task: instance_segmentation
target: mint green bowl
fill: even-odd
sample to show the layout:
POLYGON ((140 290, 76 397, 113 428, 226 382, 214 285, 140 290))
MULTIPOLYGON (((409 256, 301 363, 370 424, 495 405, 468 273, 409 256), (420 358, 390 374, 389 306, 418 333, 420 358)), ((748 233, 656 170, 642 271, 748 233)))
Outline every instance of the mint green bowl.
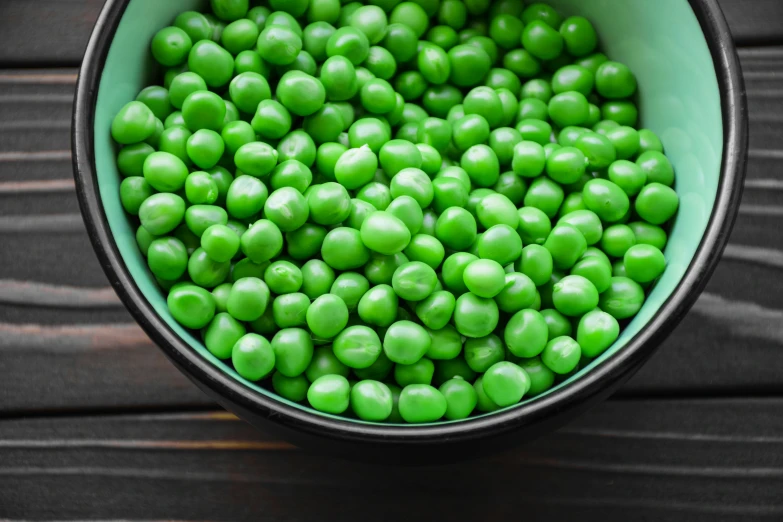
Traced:
POLYGON ((676 187, 681 203, 665 252, 669 265, 639 313, 628 325, 614 345, 584 369, 542 395, 510 408, 464 421, 405 426, 373 424, 324 414, 281 398, 270 391, 240 378, 234 370, 208 352, 200 339, 176 323, 168 311, 165 296, 158 287, 135 243, 134 230, 120 203, 116 152, 109 130, 113 116, 144 87, 160 77, 149 52, 148 43, 157 30, 170 24, 178 13, 189 9, 204 10, 208 3, 202 0, 107 0, 89 44, 78 83, 73 126, 74 165, 81 208, 96 251, 105 270, 120 297, 142 327, 180 369, 221 404, 252 423, 268 426, 270 419, 297 443, 329 443, 329 448, 350 453, 362 442, 384 458, 404 458, 418 453, 454 455, 479 449, 470 442, 483 437, 501 438, 509 442, 524 440, 551 429, 612 391, 637 370, 686 313, 704 287, 720 257, 736 215, 741 192, 747 148, 746 111, 741 73, 728 29, 715 0, 589 0, 550 0, 563 13, 585 15, 596 25, 604 53, 630 66, 638 78, 640 122, 660 136, 677 173, 676 187))

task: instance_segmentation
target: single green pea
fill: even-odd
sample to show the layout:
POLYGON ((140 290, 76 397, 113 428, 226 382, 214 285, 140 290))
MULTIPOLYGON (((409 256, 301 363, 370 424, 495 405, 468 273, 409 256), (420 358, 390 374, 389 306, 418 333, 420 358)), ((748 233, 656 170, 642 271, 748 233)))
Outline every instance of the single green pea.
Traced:
POLYGON ((452 107, 447 114, 446 120, 452 125, 459 120, 465 116, 464 112, 464 108, 461 103, 452 107))
POLYGON ((150 86, 141 90, 135 99, 145 104, 159 120, 164 120, 172 113, 173 109, 171 104, 169 92, 166 88, 158 86, 150 86))
POLYGON ((461 250, 470 246, 474 241, 477 235, 477 229, 476 220, 465 208, 452 207, 445 210, 437 219, 435 230, 435 235, 441 242, 445 246, 453 250, 461 250))
POLYGON ((156 61, 162 65, 168 67, 179 65, 185 62, 192 47, 192 41, 189 35, 185 31, 178 27, 166 27, 157 32, 153 38, 151 44, 151 52, 156 61))
POLYGON ((309 210, 307 202, 301 192, 291 187, 282 187, 271 193, 264 204, 264 216, 277 226, 282 232, 289 232, 297 229, 303 225, 307 220, 309 216, 309 210))
POLYGON ((548 218, 552 218, 556 216, 565 196, 561 186, 548 178, 544 177, 537 177, 530 185, 524 199, 524 203, 525 207, 535 208, 542 211, 548 218))
POLYGON ((152 187, 143 177, 137 176, 124 178, 120 185, 120 200, 125 211, 132 215, 138 215, 142 203, 149 197, 153 195, 154 191, 152 187))
POLYGON ((225 49, 229 51, 231 54, 236 55, 243 51, 252 49, 256 45, 259 34, 259 27, 252 20, 246 19, 241 19, 228 24, 223 31, 221 37, 221 41, 225 49))
POLYGON ((383 39, 380 44, 390 52, 398 63, 403 63, 407 62, 417 54, 418 37, 416 33, 409 25, 398 22, 393 22, 388 25, 383 39))
POLYGON ((563 21, 560 26, 559 31, 564 41, 566 49, 571 56, 581 57, 590 54, 596 48, 598 39, 595 29, 589 20, 580 16, 572 16, 563 21))
POLYGON ((471 146, 461 157, 460 165, 467 173, 474 185, 482 187, 488 187, 494 185, 497 181, 500 175, 500 164, 497 156, 493 149, 486 145, 481 144, 471 146))
POLYGON ((176 17, 173 25, 185 31, 191 39, 193 43, 201 40, 210 39, 212 33, 212 29, 210 23, 204 15, 195 11, 186 11, 181 13, 176 17))
POLYGON ((451 62, 447 53, 444 49, 436 45, 427 45, 422 48, 418 55, 417 61, 418 69, 424 79, 430 84, 439 85, 447 82, 451 73, 451 62))
POLYGON ((639 152, 642 153, 652 150, 663 153, 663 146, 658 136, 652 131, 648 129, 641 129, 638 131, 639 137, 639 152))
POLYGON ((661 227, 641 221, 628 223, 628 225, 632 230, 636 239, 636 244, 645 244, 653 246, 660 250, 663 250, 667 241, 667 237, 666 233, 661 227))
POLYGON ((330 294, 326 294, 318 297, 313 301, 307 311, 306 318, 308 327, 313 334, 318 337, 324 339, 330 339, 342 331, 347 324, 349 315, 347 307, 342 299, 337 296, 330 294))
POLYGON ((593 131, 603 135, 607 135, 611 131, 617 128, 621 128, 620 124, 612 120, 604 119, 593 125, 593 131))
POLYGON ((628 67, 618 62, 610 61, 606 61, 600 65, 595 74, 595 83, 596 91, 603 97, 609 99, 618 99, 627 98, 635 93, 637 86, 636 78, 628 67))
POLYGON ((138 213, 141 224, 148 233, 154 236, 160 236, 168 233, 176 228, 182 220, 185 214, 185 203, 182 198, 174 194, 161 193, 152 195, 147 198, 141 203, 138 213))
POLYGON ((365 33, 355 27, 341 27, 334 32, 327 42, 326 49, 326 53, 328 57, 343 56, 349 60, 353 65, 357 66, 363 62, 369 55, 370 42, 365 33))
POLYGON ((308 401, 313 408, 319 411, 335 414, 341 414, 347 410, 350 402, 350 385, 347 379, 340 375, 331 375, 327 374, 316 379, 310 386, 307 393, 307 397, 308 401))
POLYGON ((233 157, 241 146, 255 141, 256 137, 255 131, 249 123, 244 121, 234 121, 225 125, 222 130, 220 135, 224 144, 225 151, 233 157))
POLYGON ((626 193, 619 186, 612 182, 604 179, 593 179, 586 183, 583 190, 583 200, 588 209, 596 213, 603 221, 610 222, 614 222, 618 221, 624 217, 630 208, 630 202, 626 193))
POLYGON ((313 177, 311 169, 298 160, 287 160, 278 164, 273 171, 270 180, 273 190, 277 190, 286 187, 292 188, 303 194, 312 183, 313 177))
POLYGON ((357 149, 351 149, 344 152, 337 161, 334 167, 334 175, 337 181, 348 189, 356 189, 361 187, 371 181, 378 167, 378 157, 370 150, 367 145, 357 149))
POLYGON ((598 257, 592 256, 590 257, 584 257, 577 262, 572 268, 570 272, 573 275, 579 275, 589 280, 600 294, 607 289, 611 283, 612 271, 610 263, 598 257))
POLYGON ((322 257, 327 264, 339 270, 346 270, 359 268, 365 264, 370 258, 370 252, 362 242, 360 232, 352 228, 346 227, 338 227, 330 231, 324 240, 321 252, 322 257))
POLYGON ((608 138, 600 134, 588 132, 579 136, 576 141, 575 147, 583 152, 587 160, 587 164, 591 169, 596 170, 604 169, 614 162, 616 158, 616 151, 614 146, 608 138))
POLYGON ((393 399, 392 392, 386 384, 375 380, 363 380, 351 387, 350 402, 353 412, 361 419, 367 421, 379 422, 387 419, 391 415, 393 407, 393 399))
POLYGON ((425 326, 433 330, 439 330, 445 327, 450 320, 454 310, 456 301, 454 295, 447 291, 438 291, 433 293, 425 299, 416 304, 416 314, 425 326))
POLYGON ((519 258, 522 252, 522 241, 519 235, 514 228, 506 224, 499 224, 491 226, 479 239, 478 244, 479 256, 484 259, 490 259, 504 266, 514 261, 519 258))
POLYGON ((268 199, 268 190, 263 182, 256 177, 242 175, 234 179, 229 186, 226 196, 226 208, 231 216, 238 219, 246 219, 255 215, 263 209, 268 199))
POLYGON ((272 304, 274 323, 281 328, 290 328, 304 326, 306 325, 306 312, 310 305, 310 300, 304 293, 290 293, 288 294, 280 295, 274 299, 272 304))
POLYGON ((398 364, 414 364, 422 358, 429 348, 431 341, 430 336, 424 328, 417 324, 410 321, 397 321, 389 326, 383 340, 383 350, 387 357, 392 361, 398 364))
POLYGON ((350 313, 354 312, 357 308, 360 300, 369 289, 370 284, 367 278, 355 272, 344 272, 337 277, 331 287, 330 293, 339 296, 345 303, 350 313))
POLYGON ((543 246, 536 244, 533 244, 523 247, 519 262, 518 271, 530 278, 536 286, 541 286, 550 280, 553 269, 553 261, 551 253, 543 246))
POLYGON ((347 218, 350 213, 351 205, 351 198, 347 191, 342 185, 331 182, 313 186, 307 197, 307 201, 310 211, 310 219, 318 224, 325 225, 334 225, 342 222, 347 218))
POLYGON ((408 168, 419 169, 422 164, 421 154, 414 144, 401 140, 391 140, 383 145, 380 150, 379 157, 380 165, 384 170, 387 175, 393 178, 403 170, 408 168))
POLYGON ((626 277, 613 277, 610 287, 600 295, 599 305, 600 309, 619 320, 626 319, 634 316, 641 308, 644 301, 644 291, 640 285, 634 281, 626 277))
POLYGON ((149 107, 140 101, 132 101, 125 105, 118 113, 112 121, 111 130, 112 138, 118 143, 125 145, 141 142, 147 139, 156 132, 157 124, 156 117, 149 107))
POLYGON ((229 274, 230 266, 230 262, 219 262, 210 258, 204 249, 198 248, 190 257, 188 263, 188 274, 191 280, 196 284, 205 288, 212 288, 225 281, 229 274))
POLYGON ((233 348, 242 337, 246 335, 246 328, 237 320, 227 313, 218 313, 211 321, 203 333, 204 342, 208 350, 216 357, 220 359, 227 359, 232 356, 233 348))
POLYGON ((390 24, 396 24, 400 23, 409 26, 413 31, 417 38, 421 38, 427 31, 429 24, 429 16, 421 6, 414 2, 402 2, 393 9, 389 17, 390 24))
POLYGON ((487 396, 496 404, 501 407, 509 406, 518 403, 527 392, 531 385, 530 379, 524 369, 517 365, 511 362, 502 361, 496 363, 485 372, 482 381, 482 385, 487 396))
POLYGON ((461 151, 466 151, 473 146, 481 144, 487 141, 490 135, 490 128, 489 124, 484 117, 477 114, 472 115, 466 115, 452 124, 452 137, 454 145, 461 151))
POLYGON ((552 132, 552 127, 548 122, 534 119, 525 119, 519 121, 515 128, 522 135, 523 139, 537 143, 544 146, 550 143, 552 132))
POLYGON ((216 224, 226 225, 228 221, 228 215, 224 209, 215 205, 191 205, 185 212, 185 222, 192 233, 200 238, 209 227, 216 224))
POLYGON ((411 234, 405 223, 391 213, 379 211, 368 216, 361 225, 361 239, 365 246, 371 250, 386 255, 392 255, 402 251, 410 242, 411 234))
POLYGON ((580 125, 586 122, 589 117, 589 103, 582 93, 574 91, 567 91, 555 95, 549 100, 548 105, 549 116, 554 123, 561 127, 580 125))
POLYGON ((579 345, 573 338, 566 336, 560 336, 549 341, 541 355, 542 362, 553 372, 560 375, 565 375, 577 368, 581 355, 581 349, 579 345))
POLYGON ((442 384, 439 388, 447 403, 447 408, 444 415, 447 420, 458 420, 468 418, 475 408, 478 400, 476 392, 472 385, 468 382, 461 378, 452 378, 442 384))
POLYGON ((201 76, 208 86, 214 88, 224 87, 231 79, 233 75, 234 65, 234 59, 230 53, 219 45, 211 41, 202 40, 194 44, 188 55, 188 68, 193 72, 201 76))
POLYGON ((229 94, 234 104, 242 111, 251 114, 255 114, 260 103, 271 98, 271 91, 268 83, 265 77, 260 74, 253 72, 245 72, 234 77, 229 86, 229 94))
POLYGON ((564 184, 572 184, 579 180, 585 172, 585 169, 588 164, 588 160, 583 151, 578 148, 565 146, 551 152, 546 161, 546 171, 548 176, 559 183, 564 184))
POLYGON ((646 176, 647 183, 658 183, 663 185, 670 186, 674 183, 674 171, 671 162, 660 152, 652 150, 644 152, 637 157, 636 162, 646 176))
POLYGON ((326 91, 324 86, 319 80, 308 74, 298 71, 289 71, 282 76, 279 81, 276 92, 277 98, 288 111, 299 116, 308 116, 313 114, 323 107, 326 97, 326 91))
POLYGON ((388 327, 393 323, 397 314, 398 302, 398 298, 391 286, 384 284, 380 284, 367 291, 361 298, 357 309, 360 318, 367 324, 383 327, 388 327))
POLYGON ((443 159, 440 153, 432 146, 422 143, 417 143, 416 146, 422 158, 421 170, 422 170, 431 178, 437 174, 441 169, 443 165, 443 159))
POLYGON ((351 200, 351 210, 349 216, 344 224, 353 229, 360 230, 362 225, 368 216, 376 211, 376 207, 369 203, 355 198, 351 200))
POLYGON ((290 28, 280 25, 269 25, 268 23, 257 39, 257 51, 263 60, 274 65, 287 65, 294 62, 303 47, 302 35, 297 33, 290 28))
MULTIPOLYGON (((400 414, 405 421, 409 423, 421 423, 437 421, 445 415, 448 406, 445 398, 441 392, 431 386, 424 384, 412 384, 405 387, 402 392, 399 399, 399 410, 400 414)), ((403 4, 413 4, 410 2, 406 2, 403 4)))
POLYGON ((300 375, 293 377, 287 377, 279 372, 275 372, 272 378, 272 386, 275 393, 288 400, 296 402, 302 402, 306 397, 307 391, 309 387, 309 383, 304 375, 300 375))
POLYGON ((239 250, 240 244, 240 238, 235 231, 224 225, 217 224, 211 226, 205 230, 201 237, 200 244, 210 258, 219 262, 224 262, 232 260, 239 250))
POLYGON ((365 326, 351 326, 340 332, 333 342, 333 350, 335 355, 342 363, 351 368, 356 368, 361 369, 370 367, 378 358, 382 352, 382 348, 380 339, 374 330, 365 326))
POLYGON ((640 136, 638 131, 632 127, 624 126, 620 126, 610 130, 606 133, 606 137, 612 144, 616 151, 617 158, 621 160, 626 160, 636 156, 640 147, 640 136))
POLYGON ((264 281, 274 293, 280 295, 298 292, 303 283, 303 279, 301 271, 297 266, 290 262, 281 260, 270 264, 264 272, 264 281))
POLYGON ((505 351, 503 343, 499 337, 495 335, 490 335, 480 338, 468 339, 464 345, 464 353, 465 359, 469 367, 474 371, 478 373, 484 373, 495 364, 503 360, 505 356, 505 351))
POLYGON ((243 321, 253 321, 261 317, 268 305, 270 297, 269 289, 265 282, 258 278, 252 277, 246 277, 236 281, 232 287, 227 303, 227 309, 229 314, 236 319, 243 321))
POLYGON ((261 263, 275 257, 282 250, 283 242, 282 234, 279 228, 273 222, 263 219, 257 221, 241 236, 240 241, 242 252, 255 263, 261 263))
POLYGON ((613 316, 600 310, 594 310, 584 315, 580 320, 577 329, 576 339, 581 348, 583 356, 591 358, 597 357, 612 345, 619 335, 620 329, 618 322, 613 316))
MULTIPOLYGON (((511 120, 504 125, 508 125, 513 122, 513 117, 516 117, 519 108, 518 105, 517 95, 521 89, 522 83, 518 75, 506 68, 501 68, 495 67, 490 70, 485 80, 485 85, 497 91, 503 90, 510 94, 517 103, 511 120)), ((510 109, 504 104, 504 114, 510 109)), ((502 95, 501 102, 504 102, 502 95)))
POLYGON ((445 256, 445 249, 438 239, 428 234, 417 234, 412 237, 410 242, 403 253, 412 261, 420 261, 435 269, 441 264, 445 256))
POLYGON ((626 225, 622 224, 618 224, 606 228, 601 239, 601 249, 608 255, 613 257, 622 258, 629 249, 636 244, 636 239, 632 229, 626 225))
POLYGON ((459 37, 456 31, 451 27, 447 25, 439 25, 429 29, 426 36, 426 39, 442 49, 447 51, 459 43, 459 37))
POLYGON ((249 4, 248 0, 210 0, 210 6, 216 17, 224 21, 233 21, 242 18, 248 12, 249 4))
POLYGON ((278 162, 284 162, 290 160, 296 160, 308 167, 312 167, 315 163, 317 148, 311 136, 302 130, 295 130, 283 137, 277 144, 278 162))
POLYGON ((502 174, 493 188, 493 190, 508 198, 514 205, 521 206, 527 190, 527 183, 515 173, 511 171, 502 174))
POLYGON ((363 65, 373 74, 378 78, 385 80, 391 80, 394 76, 397 70, 397 64, 393 55, 385 48, 377 46, 370 47, 368 56, 363 65))
POLYGON ((629 196, 637 195, 647 181, 647 177, 645 173, 638 164, 625 160, 617 160, 610 165, 607 171, 608 178, 625 192, 629 196))
POLYGON ((301 291, 313 300, 329 292, 335 280, 335 274, 333 269, 323 261, 316 259, 309 259, 301 268, 303 283, 301 291))
POLYGON ((555 309, 547 309, 540 312, 547 324, 548 332, 548 339, 551 340, 558 337, 565 336, 571 336, 573 328, 570 319, 557 310, 555 309))
POLYGON ((555 226, 549 236, 544 243, 544 246, 552 255, 554 266, 560 269, 567 269, 572 267, 585 251, 587 247, 587 243, 585 238, 578 228, 567 223, 562 223, 555 226))
POLYGON ((437 282, 437 276, 432 268, 427 264, 417 261, 411 261, 402 265, 395 270, 392 280, 392 286, 395 292, 399 297, 408 301, 421 301, 428 297, 435 289, 437 282))
POLYGON ((509 320, 504 331, 504 338, 506 345, 511 353, 519 357, 533 357, 540 354, 544 349, 548 340, 549 332, 546 320, 542 314, 532 309, 524 309, 514 314, 509 320))
POLYGON ((490 334, 498 324, 499 318, 499 311, 497 305, 494 300, 480 297, 472 293, 468 292, 463 294, 457 298, 453 319, 458 332, 467 337, 474 338, 484 337, 490 334))
POLYGON ((463 107, 466 115, 475 114, 485 117, 491 128, 499 127, 503 116, 503 109, 501 100, 496 91, 489 87, 476 87, 467 94, 463 102, 463 107))
POLYGON ((535 20, 526 24, 522 33, 522 44, 525 50, 537 58, 543 60, 552 60, 560 55, 564 46, 564 41, 562 36, 557 31, 547 24, 539 20, 535 20))
POLYGON ((623 262, 627 276, 631 279, 642 284, 651 282, 658 278, 663 272, 666 265, 666 261, 662 252, 654 246, 643 244, 630 247, 624 254, 623 262))
POLYGON ((207 169, 215 166, 223 155, 225 146, 220 134, 208 129, 201 129, 196 131, 188 138, 186 148, 188 156, 193 163, 198 167, 202 169, 207 169))
POLYGON ((206 290, 197 286, 188 284, 172 289, 167 298, 167 305, 170 312, 175 320, 187 328, 197 330, 206 326, 212 321, 215 314, 215 301, 211 294, 206 290))
POLYGON ((507 313, 515 313, 523 309, 528 308, 534 303, 536 296, 536 286, 530 277, 522 273, 515 272, 505 274, 505 285, 503 289, 495 298, 500 310, 507 313))
POLYGON ((553 301, 556 309, 560 312, 567 316, 580 316, 595 308, 598 305, 599 295, 597 290, 590 280, 578 275, 570 275, 565 277, 556 283, 553 288, 553 301))
POLYGON ((187 267, 188 259, 187 251, 183 243, 178 239, 171 237, 164 237, 153 240, 148 247, 147 256, 147 260, 150 270, 157 278, 168 281, 176 281, 183 275, 187 267))
POLYGON ((303 31, 303 50, 307 51, 318 63, 325 61, 327 57, 326 52, 326 47, 328 39, 333 35, 336 29, 332 24, 326 21, 314 21, 307 26, 303 31))
POLYGON ((118 168, 123 176, 143 176, 143 164, 147 157, 156 150, 147 143, 138 143, 123 147, 118 154, 117 161, 118 168))
POLYGON ((409 385, 422 384, 431 385, 434 372, 434 363, 427 358, 423 358, 418 361, 410 365, 400 364, 395 365, 394 372, 394 377, 397 384, 403 388, 409 385))
POLYGON ((152 241, 156 238, 146 230, 143 226, 139 226, 136 231, 135 237, 137 245, 138 245, 142 255, 147 256, 149 247, 152 241))
POLYGON ((182 116, 186 125, 190 131, 194 132, 200 129, 208 129, 216 131, 220 131, 224 124, 224 120, 226 113, 226 106, 223 100, 216 94, 208 91, 197 91, 188 95, 185 99, 182 106, 182 116))
POLYGON ((392 198, 389 187, 383 183, 377 182, 370 182, 357 192, 357 199, 359 199, 369 203, 378 210, 383 210, 387 209, 391 202, 392 198))
POLYGON ((493 64, 497 62, 500 52, 497 43, 491 38, 487 36, 487 29, 483 22, 476 22, 482 24, 482 30, 466 39, 465 42, 466 45, 476 47, 484 51, 490 59, 490 64, 493 64))
POLYGON ((393 198, 404 196, 411 196, 423 208, 429 207, 434 197, 434 192, 430 178, 420 168, 404 168, 391 179, 390 190, 393 198))
POLYGON ((245 277, 252 277, 263 278, 264 271, 270 263, 268 261, 258 264, 247 258, 245 258, 231 265, 230 274, 230 281, 233 283, 245 277))
POLYGON ((679 199, 675 191, 669 187, 659 183, 649 183, 640 192, 635 202, 635 210, 642 219, 653 225, 661 225, 673 217, 676 212, 679 205, 679 199))
POLYGON ((482 47, 466 44, 462 44, 454 47, 448 51, 451 68, 450 82, 459 87, 468 87, 480 84, 490 69, 492 62, 490 57, 482 47))
POLYGON ((324 346, 315 348, 311 362, 304 373, 310 382, 314 382, 319 378, 323 376, 335 375, 339 376, 346 377, 350 374, 350 369, 338 360, 335 356, 330 346, 324 346))
POLYGON ((390 132, 378 118, 362 118, 353 123, 349 130, 349 141, 351 148, 359 148, 367 144, 373 152, 378 154, 382 145, 389 141, 390 137, 390 132))
POLYGON ((240 338, 233 347, 231 356, 233 365, 239 375, 246 379, 253 381, 257 381, 262 379, 271 374, 275 367, 275 354, 269 342, 263 337, 254 333, 249 333, 240 338))
POLYGON ((219 313, 223 313, 227 312, 227 303, 228 297, 233 283, 224 283, 217 286, 211 293, 214 299, 215 303, 216 311, 219 313))
POLYGON ((187 151, 187 142, 193 134, 184 126, 177 125, 166 129, 161 134, 158 146, 159 151, 168 153, 175 156, 187 165, 192 163, 187 151))
POLYGON ((459 30, 463 28, 467 20, 467 9, 465 4, 460 0, 443 0, 440 5, 437 16, 438 23, 444 24, 456 30, 459 30))
POLYGON ((293 259, 302 260, 308 259, 320 252, 322 244, 327 232, 326 229, 320 226, 306 223, 298 229, 287 233, 285 242, 287 246, 287 252, 293 259))
POLYGON ((599 217, 593 212, 589 210, 575 210, 564 215, 560 219, 557 223, 567 223, 574 226, 582 232, 588 245, 593 245, 599 242, 603 234, 603 227, 599 217))
POLYGON ((259 54, 254 50, 246 50, 241 52, 235 57, 234 64, 234 74, 237 75, 247 72, 251 72, 259 74, 268 79, 270 75, 270 65, 263 61, 259 54))
POLYGON ((631 101, 623 100, 625 101, 613 101, 605 102, 601 107, 601 112, 603 120, 613 120, 621 126, 635 126, 638 119, 638 110, 635 104, 631 101))
POLYGON ((426 89, 423 95, 421 103, 428 114, 435 117, 442 118, 446 118, 452 107, 459 104, 463 101, 463 93, 457 88, 447 83, 442 85, 435 85, 426 89))

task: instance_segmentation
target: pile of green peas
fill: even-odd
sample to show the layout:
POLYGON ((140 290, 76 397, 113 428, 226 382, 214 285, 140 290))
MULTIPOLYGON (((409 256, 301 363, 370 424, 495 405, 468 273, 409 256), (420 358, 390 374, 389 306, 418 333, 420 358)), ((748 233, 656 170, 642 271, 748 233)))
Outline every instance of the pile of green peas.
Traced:
POLYGON ((153 37, 150 53, 163 68, 162 84, 145 88, 115 116, 110 132, 119 145, 120 203, 138 223, 136 239, 151 271, 165 292, 171 315, 185 327, 199 332, 208 350, 249 381, 259 381, 290 401, 302 402, 319 411, 376 422, 413 423, 455 420, 507 407, 540 394, 584 367, 617 340, 623 322, 639 312, 649 288, 665 269, 666 226, 678 210, 673 169, 656 134, 637 127, 636 78, 629 68, 600 53, 594 26, 582 16, 563 17, 549 5, 518 0, 270 0, 251 6, 248 0, 211 0, 212 13, 184 12, 153 37))

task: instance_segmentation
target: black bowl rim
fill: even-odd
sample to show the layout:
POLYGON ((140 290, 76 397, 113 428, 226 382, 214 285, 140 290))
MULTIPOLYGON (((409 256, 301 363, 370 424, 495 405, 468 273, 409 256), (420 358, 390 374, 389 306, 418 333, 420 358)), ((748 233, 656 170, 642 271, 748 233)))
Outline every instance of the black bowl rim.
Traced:
POLYGON ((541 429, 552 424, 553 419, 564 419, 608 394, 631 376, 652 354, 689 310, 705 286, 721 257, 734 223, 742 193, 748 145, 748 128, 745 89, 738 58, 727 23, 716 0, 688 0, 704 32, 715 66, 720 89, 724 132, 724 146, 719 187, 710 221, 694 257, 679 285, 656 314, 625 347, 579 380, 538 400, 504 411, 456 423, 426 426, 384 426, 336 419, 301 410, 256 392, 233 379, 194 351, 158 315, 137 287, 125 265, 114 241, 99 196, 93 153, 93 129, 95 105, 102 71, 111 41, 129 0, 107 0, 97 21, 86 50, 76 89, 72 127, 73 164, 78 199, 88 233, 101 265, 122 301, 145 331, 174 363, 199 386, 248 416, 270 420, 292 430, 341 442, 358 442, 400 445, 424 445, 467 442, 488 436, 502 435, 523 428, 541 429))

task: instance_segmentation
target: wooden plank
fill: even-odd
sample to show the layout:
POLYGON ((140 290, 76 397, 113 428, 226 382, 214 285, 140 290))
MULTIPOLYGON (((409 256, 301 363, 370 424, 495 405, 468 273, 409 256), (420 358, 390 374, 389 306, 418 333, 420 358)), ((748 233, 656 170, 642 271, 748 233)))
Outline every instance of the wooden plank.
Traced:
POLYGON ((728 22, 735 40, 740 45, 766 45, 783 43, 783 34, 780 29, 779 21, 783 18, 783 4, 778 0, 718 0, 728 22))
POLYGON ((783 513, 783 442, 779 400, 641 401, 607 401, 556 433, 498 456, 477 461, 413 468, 382 466, 336 460, 323 454, 292 449, 276 438, 221 413, 48 418, 0 421, 0 504, 4 518, 61 519, 313 520, 366 520, 369 512, 374 520, 506 520, 522 516, 534 520, 570 520, 578 509, 580 520, 779 520, 783 513))

